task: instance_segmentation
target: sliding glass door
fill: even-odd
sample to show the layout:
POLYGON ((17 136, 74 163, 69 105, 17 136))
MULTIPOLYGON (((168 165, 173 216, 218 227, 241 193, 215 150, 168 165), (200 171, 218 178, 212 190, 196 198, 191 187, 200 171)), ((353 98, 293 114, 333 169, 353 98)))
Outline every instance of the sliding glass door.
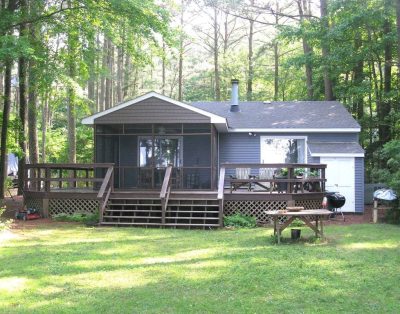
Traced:
POLYGON ((156 136, 158 137, 140 137, 139 140, 139 158, 138 158, 140 170, 139 175, 139 185, 144 188, 156 188, 161 186, 164 176, 166 167, 171 164, 177 172, 182 164, 182 137, 176 137, 172 136, 164 137, 156 136))

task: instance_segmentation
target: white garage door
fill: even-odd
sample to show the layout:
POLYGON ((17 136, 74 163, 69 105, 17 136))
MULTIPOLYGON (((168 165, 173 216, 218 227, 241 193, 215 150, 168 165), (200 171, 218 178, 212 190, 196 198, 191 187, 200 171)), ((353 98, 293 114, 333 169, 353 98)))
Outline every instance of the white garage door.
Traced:
POLYGON ((327 164, 326 175, 327 182, 326 185, 326 190, 333 192, 338 192, 346 197, 346 202, 342 209, 343 212, 355 212, 355 161, 354 157, 320 157, 320 164, 327 164))

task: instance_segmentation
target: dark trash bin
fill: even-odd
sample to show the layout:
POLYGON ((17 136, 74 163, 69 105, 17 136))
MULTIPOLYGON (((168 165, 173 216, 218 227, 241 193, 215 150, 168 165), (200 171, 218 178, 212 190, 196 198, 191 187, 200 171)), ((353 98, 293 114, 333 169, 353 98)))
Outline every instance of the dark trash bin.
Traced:
POLYGON ((301 234, 301 229, 291 229, 291 239, 294 240, 298 240, 300 238, 301 234))

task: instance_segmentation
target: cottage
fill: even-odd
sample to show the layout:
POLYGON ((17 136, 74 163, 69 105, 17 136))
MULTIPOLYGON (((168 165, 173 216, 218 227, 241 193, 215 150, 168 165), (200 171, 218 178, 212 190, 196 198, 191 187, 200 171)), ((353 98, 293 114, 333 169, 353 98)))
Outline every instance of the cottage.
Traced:
MULTIPOLYGON (((86 168, 86 188, 89 181, 94 183, 91 188, 100 203, 101 218, 104 224, 208 226, 221 226, 223 215, 239 211, 257 216, 260 221, 267 220, 266 211, 283 207, 289 204, 302 205, 308 208, 319 208, 324 190, 341 192, 347 199, 343 212, 363 212, 364 152, 358 143, 359 125, 338 101, 307 101, 275 102, 264 101, 239 102, 238 80, 232 80, 232 101, 220 102, 195 102, 188 104, 151 92, 86 118, 81 122, 94 127, 95 151, 93 170, 94 178, 90 179, 86 168), (278 173, 282 169, 288 169, 285 179, 279 178, 278 173)), ((45 204, 50 213, 60 211, 60 201, 52 201, 51 196, 55 197, 56 189, 48 181, 45 204)), ((57 192, 63 190, 61 169, 57 192)), ((49 177, 55 166, 47 165, 49 177)), ((63 200, 79 198, 71 194, 63 200)), ((67 170, 74 167, 65 165, 67 170)))

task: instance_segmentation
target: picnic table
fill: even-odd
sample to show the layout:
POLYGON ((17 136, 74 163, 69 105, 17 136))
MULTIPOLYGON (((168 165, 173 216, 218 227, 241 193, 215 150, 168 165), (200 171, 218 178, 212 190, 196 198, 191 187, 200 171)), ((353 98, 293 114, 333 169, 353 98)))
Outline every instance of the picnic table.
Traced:
POLYGON ((287 211, 266 211, 265 213, 272 217, 274 224, 274 235, 277 235, 278 244, 280 244, 280 240, 282 231, 288 227, 293 221, 293 220, 297 218, 301 220, 311 229, 315 232, 315 237, 323 237, 323 218, 328 216, 332 214, 332 212, 328 210, 324 209, 315 209, 313 210, 287 211), (279 217, 289 217, 283 224, 279 225, 279 217), (315 217, 315 224, 312 223, 312 217, 315 217))

